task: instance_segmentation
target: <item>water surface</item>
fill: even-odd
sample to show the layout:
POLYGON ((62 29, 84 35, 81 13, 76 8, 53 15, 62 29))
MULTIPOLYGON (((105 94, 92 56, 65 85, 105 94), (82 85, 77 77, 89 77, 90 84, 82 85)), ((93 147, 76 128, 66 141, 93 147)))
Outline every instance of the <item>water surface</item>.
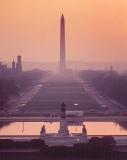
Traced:
MULTIPOLYGON (((59 122, 55 122, 51 123, 47 122, 12 122, 14 123, 9 123, 0 128, 0 136, 5 135, 39 135, 40 133, 41 128, 44 124, 46 127, 46 132, 49 133, 57 133, 59 129, 59 122)), ((84 122, 84 123, 86 126, 87 131, 88 135, 127 135, 127 130, 123 127, 118 124, 119 123, 109 122, 84 122)), ((72 133, 81 133, 82 131, 82 126, 68 126, 69 132, 72 133)))

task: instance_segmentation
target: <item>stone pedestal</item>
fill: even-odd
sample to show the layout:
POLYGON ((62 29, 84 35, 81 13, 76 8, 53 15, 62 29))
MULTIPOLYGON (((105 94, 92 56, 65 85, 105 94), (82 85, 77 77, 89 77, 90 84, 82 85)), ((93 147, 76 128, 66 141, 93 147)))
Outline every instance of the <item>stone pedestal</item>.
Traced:
POLYGON ((61 119, 60 123, 60 127, 58 133, 60 135, 64 136, 69 135, 68 125, 68 121, 67 123, 66 119, 61 119))

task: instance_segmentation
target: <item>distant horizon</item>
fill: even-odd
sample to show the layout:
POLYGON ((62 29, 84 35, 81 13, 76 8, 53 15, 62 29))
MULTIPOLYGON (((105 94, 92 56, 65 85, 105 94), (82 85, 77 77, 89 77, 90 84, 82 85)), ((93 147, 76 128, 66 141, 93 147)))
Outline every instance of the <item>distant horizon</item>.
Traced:
MULTIPOLYGON (((127 70, 127 62, 93 62, 77 61, 67 61, 66 63, 66 67, 67 69, 82 70, 109 70, 111 65, 113 66, 114 70, 118 71, 127 70)), ((59 61, 57 62, 50 62, 28 61, 22 61, 23 69, 23 70, 40 69, 49 70, 58 71, 59 69, 59 61)), ((10 68, 11 66, 11 61, 7 61, 9 62, 5 62, 2 64, 7 64, 10 68)))
MULTIPOLYGON (((127 59, 125 62, 125 60, 117 61, 90 61, 76 60, 66 60, 66 63, 70 63, 68 62, 74 63, 72 62, 76 63, 75 62, 90 63, 103 63, 101 64, 106 63, 127 63, 127 59)), ((37 60, 39 61, 29 60, 24 60, 22 59, 23 64, 25 62, 26 62, 30 63, 28 62, 32 63, 30 62, 35 63, 59 63, 59 59, 58 61, 41 61, 37 60)), ((13 58, 11 62, 11 60, 6 61, 8 60, 1 60, 0 58, 0 62, 5 63, 11 63, 13 60, 16 61, 16 58, 14 58, 14 60, 13 58)))

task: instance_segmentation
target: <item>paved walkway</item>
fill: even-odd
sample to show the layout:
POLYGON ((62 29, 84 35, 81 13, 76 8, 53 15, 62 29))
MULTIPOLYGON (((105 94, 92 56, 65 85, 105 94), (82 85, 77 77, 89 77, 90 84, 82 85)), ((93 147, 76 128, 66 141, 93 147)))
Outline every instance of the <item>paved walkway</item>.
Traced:
MULTIPOLYGON (((123 122, 127 121, 127 117, 125 116, 87 116, 83 117, 71 117, 66 119, 69 121, 74 121, 72 120, 79 122, 88 122, 86 121, 91 122, 89 121, 94 122, 123 122)), ((43 117, 35 116, 31 117, 33 116, 22 117, 16 116, 18 117, 10 117, 6 116, 8 117, 0 117, 0 122, 56 122, 60 121, 61 118, 59 117, 43 117)))

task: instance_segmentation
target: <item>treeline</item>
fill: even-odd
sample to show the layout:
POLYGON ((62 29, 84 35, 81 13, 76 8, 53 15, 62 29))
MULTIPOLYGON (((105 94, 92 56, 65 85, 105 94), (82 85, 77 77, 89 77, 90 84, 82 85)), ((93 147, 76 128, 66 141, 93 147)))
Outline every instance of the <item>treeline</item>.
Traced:
POLYGON ((117 101, 126 106, 127 104, 127 97, 126 99, 127 93, 127 75, 118 74, 117 72, 113 71, 82 71, 81 73, 80 71, 80 75, 83 80, 88 80, 94 87, 105 95, 117 101))
POLYGON ((88 158, 92 158, 111 157, 114 153, 115 146, 116 144, 114 138, 110 136, 106 136, 102 138, 95 137, 91 138, 88 143, 76 144, 72 147, 68 147, 60 146, 62 147, 57 146, 51 147, 46 147, 48 148, 43 151, 44 153, 45 154, 55 158, 60 157, 66 157, 88 158))
POLYGON ((84 144, 76 144, 72 147, 59 146, 49 147, 46 145, 45 144, 43 140, 37 139, 29 141, 22 141, 22 142, 10 140, 5 140, 1 139, 0 142, 0 149, 39 149, 39 150, 42 156, 55 158, 60 157, 60 158, 65 157, 75 157, 79 158, 86 157, 91 158, 106 157, 110 157, 115 154, 114 148, 115 150, 115 141, 113 137, 109 136, 106 136, 102 138, 95 137, 91 138, 87 144, 83 143, 84 144))
POLYGON ((32 71, 23 72, 22 74, 11 77, 0 77, 0 107, 6 104, 10 96, 18 96, 21 91, 25 90, 29 87, 36 83, 36 81, 37 81, 43 77, 47 74, 45 71, 36 70, 32 70, 32 71))

